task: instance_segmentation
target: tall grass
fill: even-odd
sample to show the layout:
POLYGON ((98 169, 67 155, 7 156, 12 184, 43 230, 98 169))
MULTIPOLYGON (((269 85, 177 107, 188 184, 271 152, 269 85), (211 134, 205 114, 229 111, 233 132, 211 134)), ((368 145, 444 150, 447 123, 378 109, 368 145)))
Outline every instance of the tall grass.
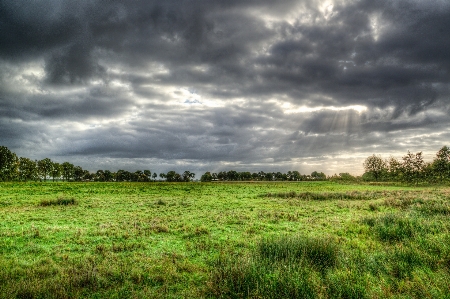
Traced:
POLYGON ((333 239, 329 238, 314 238, 299 236, 290 236, 286 235, 284 236, 271 237, 264 239, 257 244, 257 252, 259 257, 271 261, 282 261, 286 263, 306 263, 322 271, 337 265, 338 255, 338 247, 333 239))
POLYGON ((335 267, 338 261, 339 248, 332 238, 311 238, 300 236, 282 236, 262 239, 250 255, 242 257, 221 256, 213 265, 214 268, 210 285, 210 292, 217 297, 226 298, 315 298, 325 291, 321 287, 321 280, 326 274, 327 269, 335 267))
POLYGON ((450 253, 449 238, 442 236, 441 232, 449 228, 412 212, 417 208, 406 213, 390 213, 363 219, 362 224, 369 226, 368 233, 384 246, 369 250, 340 244, 334 237, 307 237, 299 235, 287 235, 267 237, 260 240, 251 252, 243 256, 223 255, 213 263, 209 291, 214 297, 224 298, 396 298, 403 295, 407 297, 448 298, 450 288, 442 277, 450 278, 450 253))
POLYGON ((417 206, 417 210, 429 216, 432 215, 438 215, 449 216, 450 214, 450 203, 447 201, 437 200, 433 200, 435 201, 428 201, 418 207, 417 206))
POLYGON ((417 220, 410 217, 405 216, 397 214, 389 214, 376 218, 367 218, 362 221, 370 226, 371 226, 372 230, 377 237, 382 241, 386 241, 393 242, 400 241, 413 238, 419 231, 423 230, 422 226, 417 220))

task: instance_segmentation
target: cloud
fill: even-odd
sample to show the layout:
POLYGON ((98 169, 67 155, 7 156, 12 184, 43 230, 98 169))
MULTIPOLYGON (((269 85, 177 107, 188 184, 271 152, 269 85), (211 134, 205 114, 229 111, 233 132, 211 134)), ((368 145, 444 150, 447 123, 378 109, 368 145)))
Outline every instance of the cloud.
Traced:
POLYGON ((308 171, 315 167, 327 173, 337 169, 330 161, 341 161, 345 171, 362 171, 361 161, 376 150, 380 154, 396 154, 412 150, 436 152, 448 139, 450 82, 450 4, 446 1, 312 1, 136 1, 126 3, 115 1, 55 1, 35 2, 24 5, 16 1, 3 1, 0 5, 0 133, 2 143, 20 154, 40 159, 51 154, 59 159, 73 159, 90 167, 112 165, 101 161, 112 161, 124 167, 138 167, 138 162, 155 163, 161 168, 184 167, 192 169, 227 168, 257 169, 298 167, 308 171))

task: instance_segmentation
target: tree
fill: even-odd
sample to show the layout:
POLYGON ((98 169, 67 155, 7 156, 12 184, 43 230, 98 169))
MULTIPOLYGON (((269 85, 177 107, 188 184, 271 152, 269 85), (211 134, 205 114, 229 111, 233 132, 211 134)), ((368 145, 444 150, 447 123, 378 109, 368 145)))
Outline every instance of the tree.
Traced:
POLYGON ((132 179, 132 173, 128 172, 130 171, 122 170, 118 170, 116 174, 116 180, 117 182, 124 181, 131 181, 132 179))
POLYGON ((145 181, 150 181, 152 177, 152 174, 150 170, 144 170, 143 173, 144 174, 146 178, 145 181))
POLYGON ((423 171, 426 165, 424 161, 422 156, 422 152, 419 152, 415 154, 411 153, 408 151, 407 155, 401 158, 403 159, 402 168, 404 176, 404 180, 408 182, 418 184, 422 177, 423 171))
POLYGON ((422 179, 429 182, 435 182, 440 181, 438 177, 436 177, 434 172, 432 163, 430 162, 425 162, 425 164, 422 170, 422 179))
POLYGON ((137 170, 136 172, 132 174, 132 181, 142 182, 146 182, 149 181, 149 176, 145 174, 145 173, 140 170, 137 170))
POLYGON ((311 173, 311 179, 316 180, 326 180, 326 175, 322 172, 318 173, 320 172, 315 171, 311 173))
POLYGON ((269 173, 265 173, 265 180, 270 181, 274 180, 273 179, 273 173, 267 172, 269 173))
POLYGON ((62 171, 62 167, 60 163, 55 162, 52 164, 51 175, 54 183, 55 179, 56 178, 60 178, 61 176, 62 171))
POLYGON ((220 171, 217 175, 218 180, 222 180, 220 181, 226 180, 228 179, 227 174, 228 173, 224 171, 220 171))
POLYGON ((218 179, 218 174, 216 173, 212 173, 212 179, 213 181, 217 181, 218 179))
POLYGON ((387 168, 386 163, 381 157, 374 154, 374 155, 368 157, 363 164, 363 166, 366 172, 371 173, 376 181, 379 181, 387 171, 387 168))
POLYGON ((74 180, 77 181, 82 181, 84 177, 84 171, 81 166, 75 166, 73 170, 74 180))
POLYGON ((19 178, 21 181, 36 180, 38 179, 37 167, 36 162, 28 158, 23 157, 19 157, 19 165, 18 170, 19 174, 19 178))
POLYGON ((158 176, 156 172, 154 173, 153 173, 152 177, 154 182, 155 181, 156 181, 157 176, 158 176))
POLYGON ((45 182, 47 179, 47 177, 51 175, 51 172, 53 168, 53 163, 49 158, 45 158, 37 162, 38 172, 41 177, 41 179, 43 178, 45 182))
POLYGON ((202 181, 200 182, 211 182, 212 180, 212 176, 210 172, 206 172, 206 173, 202 175, 200 180, 202 181))
POLYGON ((93 180, 95 176, 95 174, 91 173, 87 170, 83 170, 83 172, 82 179, 86 181, 93 181, 93 180))
POLYGON ((293 171, 292 174, 292 179, 293 181, 297 181, 301 180, 301 174, 297 171, 293 171))
POLYGON ((391 180, 395 181, 399 181, 403 180, 403 172, 402 163, 395 158, 394 157, 390 157, 387 163, 388 165, 388 178, 391 180))
POLYGON ((249 180, 253 179, 252 178, 252 174, 249 172, 243 172, 239 173, 239 175, 240 179, 244 181, 249 180))
POLYGON ((0 146, 0 180, 6 181, 13 180, 17 175, 18 171, 18 167, 19 161, 15 153, 11 152, 8 148, 4 146, 0 146))
POLYGON ((346 181, 356 181, 356 178, 350 174, 348 173, 339 173, 339 178, 340 176, 341 180, 346 181))
POLYGON ((114 176, 112 172, 109 170, 105 170, 104 173, 104 180, 108 182, 113 181, 114 176))
POLYGON ((285 175, 283 176, 284 175, 280 172, 276 172, 278 173, 275 173, 274 178, 275 176, 275 180, 280 181, 281 181, 285 180, 286 176, 285 175))
POLYGON ((236 181, 240 179, 239 173, 237 171, 233 170, 230 170, 226 172, 227 179, 230 181, 236 181))
POLYGON ((97 170, 97 172, 95 174, 95 180, 97 181, 104 182, 105 180, 105 175, 103 170, 97 170))
POLYGON ((195 176, 195 173, 193 173, 189 171, 184 171, 183 175, 182 176, 183 181, 188 182, 192 180, 195 176))
POLYGON ((61 164, 62 168, 62 173, 63 181, 69 181, 69 180, 73 179, 74 175, 74 165, 68 162, 65 162, 61 164))
POLYGON ((166 180, 169 182, 178 182, 183 181, 183 180, 182 176, 174 171, 169 171, 166 175, 166 180))
POLYGON ((450 178, 450 148, 446 146, 443 146, 436 154, 436 156, 431 165, 433 172, 436 178, 440 181, 445 180, 449 180, 450 178))

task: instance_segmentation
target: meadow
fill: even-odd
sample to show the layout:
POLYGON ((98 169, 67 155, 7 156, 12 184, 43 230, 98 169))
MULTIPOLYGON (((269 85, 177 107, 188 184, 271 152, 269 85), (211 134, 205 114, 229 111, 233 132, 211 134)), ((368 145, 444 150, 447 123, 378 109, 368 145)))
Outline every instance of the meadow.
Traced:
POLYGON ((157 183, 33 183, 0 183, 0 298, 450 298, 450 186, 415 187, 390 184, 341 184, 333 182, 157 183))

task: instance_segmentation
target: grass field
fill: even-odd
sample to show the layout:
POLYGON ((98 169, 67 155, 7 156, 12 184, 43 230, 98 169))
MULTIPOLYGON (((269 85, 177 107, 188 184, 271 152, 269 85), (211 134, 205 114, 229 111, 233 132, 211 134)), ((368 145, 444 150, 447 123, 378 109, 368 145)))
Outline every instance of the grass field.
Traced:
POLYGON ((347 185, 328 182, 259 183, 0 183, 0 298, 450 298, 450 187, 409 187, 390 185, 347 185))

